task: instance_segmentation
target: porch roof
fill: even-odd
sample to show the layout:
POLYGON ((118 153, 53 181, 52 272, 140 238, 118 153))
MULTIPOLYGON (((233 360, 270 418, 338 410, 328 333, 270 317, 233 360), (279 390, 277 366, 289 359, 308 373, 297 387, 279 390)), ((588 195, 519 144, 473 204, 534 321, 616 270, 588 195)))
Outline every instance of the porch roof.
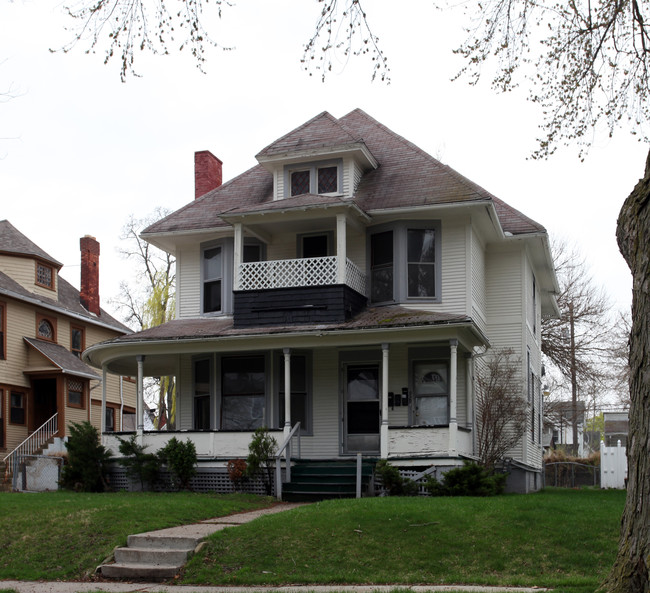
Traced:
MULTIPOLYGON (((231 317, 207 317, 175 320, 143 331, 93 345, 84 352, 83 359, 99 369, 105 363, 110 371, 126 374, 135 374, 135 356, 139 354, 159 356, 159 365, 168 364, 178 353, 200 353, 209 344, 210 351, 215 351, 216 343, 221 342, 224 349, 249 350, 279 347, 271 341, 283 340, 283 346, 300 347, 332 346, 337 344, 348 345, 390 342, 399 335, 399 341, 434 341, 438 339, 463 338, 462 342, 468 347, 489 345, 488 339, 470 317, 465 316, 411 309, 399 306, 371 307, 348 321, 329 324, 282 325, 248 328, 235 328, 231 317), (344 340, 337 336, 346 335, 344 340)), ((150 359, 148 365, 156 365, 150 359)))
MULTIPOLYGON (((84 362, 60 345, 42 340, 33 338, 24 337, 24 341, 32 348, 48 360, 58 372, 74 376, 81 377, 93 380, 99 380, 100 376, 84 362)), ((50 370, 45 368, 25 368, 25 374, 30 374, 50 370)))

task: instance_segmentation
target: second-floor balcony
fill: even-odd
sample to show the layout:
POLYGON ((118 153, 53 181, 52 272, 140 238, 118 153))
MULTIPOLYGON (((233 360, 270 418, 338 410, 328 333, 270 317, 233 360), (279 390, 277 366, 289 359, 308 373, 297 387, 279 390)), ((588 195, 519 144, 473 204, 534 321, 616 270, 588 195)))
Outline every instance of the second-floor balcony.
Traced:
POLYGON ((241 263, 237 268, 234 296, 234 327, 247 327, 341 322, 351 318, 367 306, 365 274, 349 259, 336 256, 293 259, 241 263))
POLYGON ((362 295, 366 296, 366 275, 347 257, 344 265, 341 271, 338 256, 292 259, 243 263, 239 265, 238 283, 236 290, 246 291, 323 286, 342 284, 346 285, 362 295))

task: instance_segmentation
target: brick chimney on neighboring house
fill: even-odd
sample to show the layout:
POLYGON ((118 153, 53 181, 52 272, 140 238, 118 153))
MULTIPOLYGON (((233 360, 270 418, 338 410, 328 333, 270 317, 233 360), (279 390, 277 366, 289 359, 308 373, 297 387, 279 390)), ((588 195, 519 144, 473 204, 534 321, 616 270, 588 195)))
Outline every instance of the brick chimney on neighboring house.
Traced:
POLYGON ((80 239, 81 259, 81 277, 80 300, 82 305, 90 312, 98 316, 100 315, 99 278, 99 266, 100 244, 94 237, 87 235, 80 239))
POLYGON ((222 162, 209 151, 197 151, 194 156, 195 168, 195 199, 218 187, 222 184, 222 162))

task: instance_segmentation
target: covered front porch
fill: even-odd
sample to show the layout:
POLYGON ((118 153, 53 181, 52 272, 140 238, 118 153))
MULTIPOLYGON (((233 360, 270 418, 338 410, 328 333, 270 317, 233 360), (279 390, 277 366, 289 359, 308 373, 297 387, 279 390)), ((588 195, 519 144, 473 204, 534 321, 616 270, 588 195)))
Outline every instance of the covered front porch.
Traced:
MULTIPOLYGON (((300 326, 267 328, 263 331, 234 328, 230 319, 181 320, 131 336, 89 348, 84 357, 103 371, 137 376, 138 400, 138 440, 153 452, 164 446, 172 436, 194 441, 201 462, 222 467, 229 459, 246 457, 254 429, 265 425, 280 445, 299 422, 300 428, 294 438, 293 456, 311 459, 352 459, 359 453, 366 457, 388 459, 403 465, 425 465, 437 460, 451 460, 474 456, 474 348, 488 343, 469 319, 408 310, 397 307, 384 307, 366 311, 349 322, 324 326, 300 326), (144 431, 144 376, 174 375, 176 382, 177 431, 144 431)), ((117 452, 116 435, 105 434, 105 445, 117 452)))

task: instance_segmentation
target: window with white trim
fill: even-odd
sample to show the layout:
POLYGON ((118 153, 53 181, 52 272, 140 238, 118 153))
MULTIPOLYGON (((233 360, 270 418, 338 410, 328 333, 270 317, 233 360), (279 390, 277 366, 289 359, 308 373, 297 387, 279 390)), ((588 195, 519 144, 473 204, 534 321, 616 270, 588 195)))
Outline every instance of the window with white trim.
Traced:
POLYGON ((371 230, 369 238, 370 284, 370 299, 372 303, 409 302, 416 302, 420 301, 441 302, 441 258, 440 221, 431 221, 407 221, 384 225, 371 230))
POLYGON ((303 163, 285 166, 285 197, 292 197, 305 194, 333 195, 342 193, 343 179, 343 164, 342 159, 333 159, 335 160, 310 163, 303 163))
POLYGON ((222 292, 223 270, 223 264, 222 249, 220 245, 215 247, 207 248, 203 250, 203 313, 222 311, 222 292))

